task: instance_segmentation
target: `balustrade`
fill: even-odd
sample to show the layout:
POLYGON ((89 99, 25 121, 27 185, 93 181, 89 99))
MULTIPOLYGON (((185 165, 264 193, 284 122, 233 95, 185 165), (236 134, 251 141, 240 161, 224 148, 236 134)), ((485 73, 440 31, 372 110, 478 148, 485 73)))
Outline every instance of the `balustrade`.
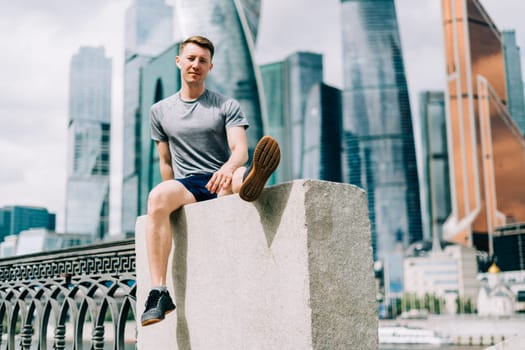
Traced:
POLYGON ((71 248, 59 251, 0 259, 0 348, 9 350, 20 349, 117 349, 135 349, 136 335, 135 314, 136 289, 135 260, 135 245, 133 239, 71 248))

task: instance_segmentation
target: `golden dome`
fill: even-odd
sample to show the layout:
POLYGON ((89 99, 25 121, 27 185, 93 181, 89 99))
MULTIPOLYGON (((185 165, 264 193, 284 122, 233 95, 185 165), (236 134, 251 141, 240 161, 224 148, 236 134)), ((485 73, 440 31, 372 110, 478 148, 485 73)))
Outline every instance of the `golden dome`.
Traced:
POLYGON ((500 272, 501 272, 500 268, 497 266, 495 262, 494 261, 488 269, 488 273, 495 274, 499 273, 500 272))

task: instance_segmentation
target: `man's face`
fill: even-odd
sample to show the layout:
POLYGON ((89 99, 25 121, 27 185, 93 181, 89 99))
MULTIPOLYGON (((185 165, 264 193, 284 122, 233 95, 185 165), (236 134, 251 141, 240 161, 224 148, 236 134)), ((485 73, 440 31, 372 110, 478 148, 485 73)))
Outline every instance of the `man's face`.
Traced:
POLYGON ((182 73, 182 79, 187 83, 193 85, 198 85, 204 83, 206 77, 209 71, 212 69, 213 65, 211 61, 211 54, 209 50, 192 43, 188 43, 184 48, 180 55, 176 57, 176 61, 180 68, 182 73))

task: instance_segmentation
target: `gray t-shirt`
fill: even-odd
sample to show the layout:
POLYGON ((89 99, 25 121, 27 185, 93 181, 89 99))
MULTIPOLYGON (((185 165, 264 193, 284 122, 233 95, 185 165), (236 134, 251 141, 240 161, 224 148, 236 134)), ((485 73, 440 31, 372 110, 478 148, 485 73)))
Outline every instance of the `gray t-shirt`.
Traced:
POLYGON ((230 157, 230 151, 227 140, 226 129, 235 126, 243 126, 247 128, 249 124, 238 102, 234 99, 206 89, 204 93, 196 100, 189 102, 182 100, 179 92, 154 104, 150 110, 151 136, 154 141, 168 142, 175 178, 181 178, 195 174, 212 173, 218 170, 230 157))

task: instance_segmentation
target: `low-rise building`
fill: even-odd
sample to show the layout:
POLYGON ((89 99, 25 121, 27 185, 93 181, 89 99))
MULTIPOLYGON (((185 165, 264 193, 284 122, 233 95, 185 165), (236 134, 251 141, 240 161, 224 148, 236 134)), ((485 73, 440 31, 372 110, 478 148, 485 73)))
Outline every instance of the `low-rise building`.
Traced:
POLYGON ((93 236, 89 234, 76 234, 58 233, 42 228, 35 228, 22 231, 17 235, 11 235, 6 237, 0 245, 0 258, 6 258, 11 256, 15 256, 31 254, 62 249, 74 246, 93 243, 93 236))
MULTIPOLYGON (((442 249, 439 247, 428 252, 427 254, 418 256, 407 256, 404 261, 404 291, 407 293, 413 293, 422 298, 426 294, 438 296, 450 301, 446 304, 454 304, 458 296, 462 302, 470 302, 475 305, 477 299, 480 284, 477 278, 478 269, 475 249, 460 245, 448 245, 442 249)), ((455 311, 455 307, 446 307, 451 313, 455 311)))
MULTIPOLYGON (((502 304, 501 297, 506 294, 508 301, 504 302, 506 306, 511 300, 512 304, 512 313, 521 312, 525 312, 525 271, 501 271, 499 265, 493 264, 486 273, 479 274, 478 278, 483 287, 478 298, 478 313, 481 315, 500 315, 502 306, 498 304, 502 304), (479 304, 480 300, 484 305, 479 304), (501 310, 492 310, 496 308, 501 310)), ((506 311, 511 307, 505 306, 506 311)), ((510 312, 505 312, 506 316, 510 312)))

